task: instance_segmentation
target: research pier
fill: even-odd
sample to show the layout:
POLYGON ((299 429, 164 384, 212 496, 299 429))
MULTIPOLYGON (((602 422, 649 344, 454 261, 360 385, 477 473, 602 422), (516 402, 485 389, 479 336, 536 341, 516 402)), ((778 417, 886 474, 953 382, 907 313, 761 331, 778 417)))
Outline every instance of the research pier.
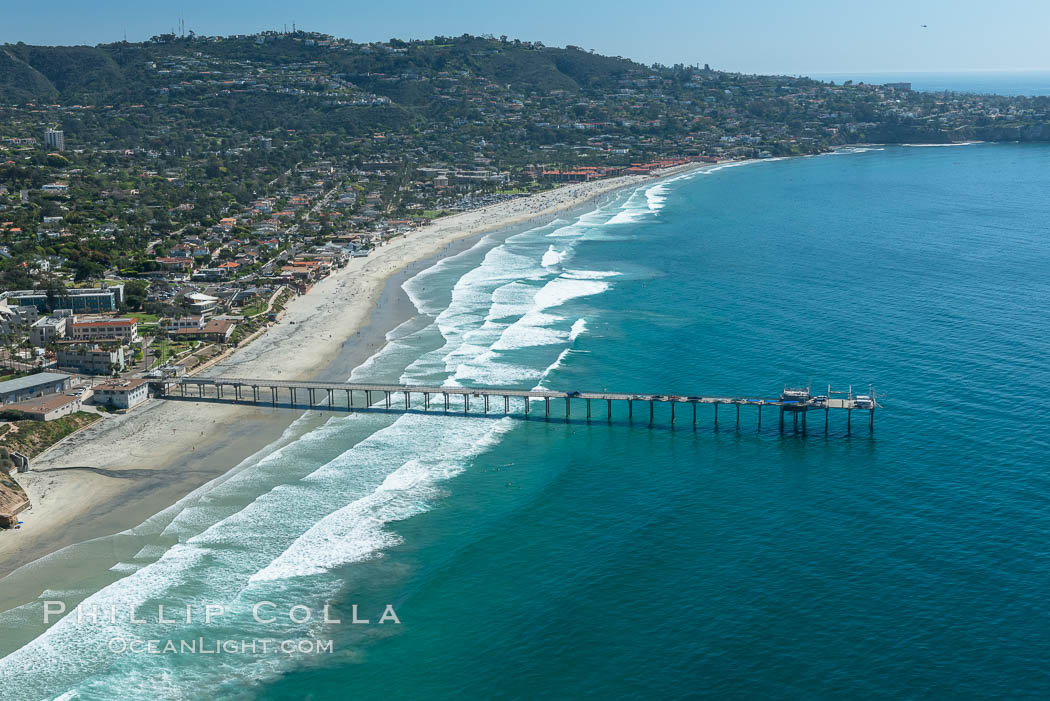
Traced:
POLYGON ((718 425, 720 408, 734 411, 736 426, 741 423, 741 407, 748 407, 760 428, 764 409, 769 407, 778 412, 779 426, 783 430, 787 415, 796 429, 807 431, 808 415, 823 412, 824 430, 828 430, 831 411, 845 412, 847 431, 852 431, 853 412, 868 412, 868 427, 873 431, 875 411, 879 406, 873 386, 865 394, 854 394, 852 387, 844 391, 833 391, 828 387, 827 394, 813 395, 810 388, 787 388, 776 398, 565 391, 538 389, 476 388, 269 380, 260 379, 183 377, 154 384, 157 395, 176 398, 220 400, 243 403, 279 405, 285 398, 290 406, 318 410, 379 409, 393 411, 413 411, 412 396, 417 398, 417 410, 470 413, 473 399, 474 413, 520 414, 528 417, 537 411, 532 402, 542 402, 540 410, 547 419, 551 414, 551 400, 564 401, 564 419, 571 418, 574 405, 583 404, 586 419, 592 419, 592 402, 604 403, 604 418, 612 420, 614 402, 626 403, 628 421, 635 421, 636 403, 648 410, 648 422, 653 423, 655 404, 669 404, 671 425, 675 424, 681 411, 689 412, 691 423, 696 424, 699 405, 712 406, 714 423, 718 425))

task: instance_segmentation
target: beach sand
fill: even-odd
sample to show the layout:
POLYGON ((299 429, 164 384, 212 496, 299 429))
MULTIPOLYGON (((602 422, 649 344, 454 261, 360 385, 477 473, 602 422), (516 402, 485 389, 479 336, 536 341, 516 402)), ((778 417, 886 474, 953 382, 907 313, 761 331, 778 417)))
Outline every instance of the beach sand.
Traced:
MULTIPOLYGON (((152 399, 127 415, 110 415, 34 459, 32 471, 17 476, 33 503, 20 530, 0 532, 0 577, 64 547, 132 528, 273 442, 303 410, 152 399)), ((397 303, 384 303, 380 297, 390 293, 387 283, 413 265, 451 252, 455 243, 484 233, 551 216, 585 204, 603 194, 649 180, 641 175, 571 185, 444 218, 377 248, 369 257, 351 259, 350 263, 290 302, 278 324, 201 375, 295 380, 348 377, 351 369, 376 351, 385 340, 385 332, 415 312, 403 294, 397 303)))

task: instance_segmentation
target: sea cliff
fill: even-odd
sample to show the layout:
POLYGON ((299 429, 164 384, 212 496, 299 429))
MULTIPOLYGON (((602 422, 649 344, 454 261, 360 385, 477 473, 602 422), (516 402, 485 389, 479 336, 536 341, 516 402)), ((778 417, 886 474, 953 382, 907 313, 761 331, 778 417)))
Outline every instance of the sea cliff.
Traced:
POLYGON ((24 490, 7 471, 11 466, 10 460, 4 454, 3 459, 5 464, 0 466, 0 528, 11 528, 18 524, 17 514, 30 507, 30 501, 24 490))

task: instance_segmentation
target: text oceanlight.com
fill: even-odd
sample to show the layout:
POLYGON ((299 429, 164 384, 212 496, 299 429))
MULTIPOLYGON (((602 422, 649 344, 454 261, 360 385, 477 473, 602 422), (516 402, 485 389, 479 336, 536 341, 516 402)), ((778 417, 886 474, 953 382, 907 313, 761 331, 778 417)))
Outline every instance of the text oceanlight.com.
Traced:
POLYGON ((114 637, 108 641, 108 650, 115 654, 146 654, 159 655, 174 654, 227 655, 248 654, 256 655, 277 654, 296 655, 331 654, 335 648, 332 640, 315 640, 309 639, 287 640, 252 639, 213 639, 199 638, 191 640, 155 639, 145 639, 114 637))

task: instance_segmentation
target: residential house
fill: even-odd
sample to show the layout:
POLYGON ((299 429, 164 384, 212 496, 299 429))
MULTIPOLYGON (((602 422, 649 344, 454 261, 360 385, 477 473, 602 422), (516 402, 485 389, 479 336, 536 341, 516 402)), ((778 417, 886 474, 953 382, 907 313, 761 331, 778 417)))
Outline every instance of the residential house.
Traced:
POLYGON ((154 260, 165 270, 185 272, 191 272, 193 268, 193 259, 189 257, 159 257, 154 260))

